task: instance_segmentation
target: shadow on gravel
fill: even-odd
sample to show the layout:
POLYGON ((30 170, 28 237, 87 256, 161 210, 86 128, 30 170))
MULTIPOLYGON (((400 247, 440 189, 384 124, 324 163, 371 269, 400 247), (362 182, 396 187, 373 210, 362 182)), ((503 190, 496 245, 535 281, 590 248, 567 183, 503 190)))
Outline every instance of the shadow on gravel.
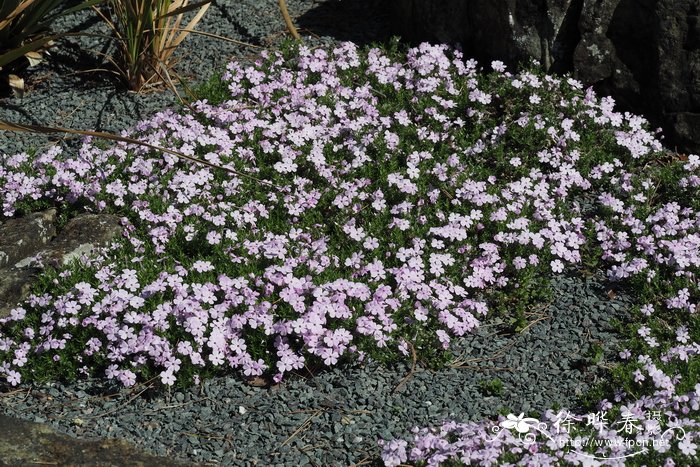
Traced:
POLYGON ((124 85, 106 58, 113 52, 108 43, 104 44, 101 49, 84 48, 79 43, 66 40, 61 43, 61 47, 56 49, 52 54, 52 58, 49 62, 50 71, 60 76, 74 78, 64 80, 64 85, 79 85, 81 90, 113 88, 126 92, 124 85))
POLYGON ((250 33, 231 13, 230 5, 226 4, 228 0, 212 0, 211 7, 216 9, 222 18, 232 26, 232 30, 236 32, 240 36, 239 40, 255 45, 262 46, 260 38, 250 33))
POLYGON ((387 43, 391 37, 389 7, 390 3, 384 0, 359 0, 352 1, 328 0, 319 3, 296 19, 296 24, 302 35, 311 33, 320 36, 328 36, 340 41, 351 41, 359 45, 367 45, 373 43, 387 43))

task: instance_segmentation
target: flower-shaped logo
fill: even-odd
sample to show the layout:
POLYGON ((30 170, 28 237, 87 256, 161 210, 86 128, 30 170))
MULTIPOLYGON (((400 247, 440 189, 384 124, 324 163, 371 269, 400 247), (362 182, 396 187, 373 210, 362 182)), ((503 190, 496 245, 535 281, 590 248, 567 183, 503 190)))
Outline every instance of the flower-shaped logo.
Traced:
POLYGON ((528 433, 531 427, 536 426, 539 422, 539 420, 532 418, 525 418, 523 412, 517 416, 511 413, 507 415, 507 419, 503 421, 498 424, 503 428, 511 430, 514 429, 522 434, 528 433))

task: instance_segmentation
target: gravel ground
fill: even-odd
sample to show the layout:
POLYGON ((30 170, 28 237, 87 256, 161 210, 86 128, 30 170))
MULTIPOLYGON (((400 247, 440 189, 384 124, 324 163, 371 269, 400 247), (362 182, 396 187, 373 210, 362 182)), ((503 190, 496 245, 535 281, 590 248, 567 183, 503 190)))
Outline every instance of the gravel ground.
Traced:
POLYGON ((555 282, 554 301, 532 312, 531 325, 525 332, 513 334, 496 321, 484 323, 476 333, 455 343, 455 366, 434 372, 419 367, 411 374, 409 361, 389 369, 375 364, 328 370, 311 377, 295 376, 274 387, 256 387, 236 376, 216 378, 186 392, 156 393, 144 384, 130 390, 109 387, 100 381, 44 385, 3 397, 0 409, 8 415, 49 423, 62 431, 81 437, 110 436, 121 437, 155 454, 202 462, 219 462, 224 465, 350 465, 366 459, 377 459, 379 438, 407 437, 412 426, 439 425, 443 420, 476 421, 497 416, 502 408, 517 413, 533 410, 542 412, 555 404, 575 410, 577 398, 604 374, 602 369, 614 351, 617 340, 609 325, 611 318, 624 319, 628 302, 621 293, 611 300, 608 286, 593 278, 560 276, 555 282), (586 358, 592 343, 602 344, 606 355, 596 365, 586 358), (495 392, 485 391, 483 382, 498 378, 504 390, 495 392))
MULTIPOLYGON (((611 286, 598 278, 573 275, 554 278, 554 300, 533 311, 530 325, 524 333, 509 333, 504 323, 485 321, 476 334, 455 342, 456 365, 436 372, 419 367, 412 373, 410 360, 389 369, 370 362, 362 366, 332 369, 313 376, 293 377, 274 387, 257 387, 236 376, 217 378, 187 392, 158 393, 144 384, 131 391, 108 386, 104 380, 22 387, 20 392, 2 395, 0 410, 9 415, 50 424, 79 437, 113 436, 124 438, 153 453, 192 461, 239 465, 346 465, 379 457, 378 438, 406 437, 413 426, 437 425, 447 417, 461 422, 495 417, 502 408, 516 413, 532 410, 543 411, 555 404, 574 409, 580 396, 604 374, 604 366, 619 343, 609 324, 613 318, 625 320, 629 301, 623 293, 609 294, 611 286), (601 344, 606 353, 596 365, 587 358, 592 344, 601 344), (487 391, 483 383, 495 379, 502 381, 502 391, 487 391)), ((117 132, 174 102, 170 92, 139 95, 119 90, 117 81, 105 72, 75 73, 104 65, 80 48, 99 50, 95 39, 82 38, 70 40, 52 54, 56 60, 36 69, 28 81, 28 92, 23 99, 0 99, 0 118, 21 122, 117 132)), ((378 1, 289 1, 290 10, 311 45, 350 39, 359 43, 386 40, 387 18, 378 1)), ((200 25, 200 29, 257 45, 272 46, 284 36, 284 26, 274 0, 217 0, 200 25)), ((179 72, 195 82, 221 69, 229 59, 247 57, 255 50, 198 36, 190 38, 179 72)), ((10 153, 47 144, 47 139, 13 134, 0 138, 0 152, 10 153)), ((84 14, 65 19, 61 28, 97 32, 101 26, 84 14)), ((61 142, 69 146, 77 142, 69 139, 61 142)))
MULTIPOLYGON (((26 93, 22 99, 0 98, 0 119, 20 123, 112 132, 118 132, 178 101, 173 92, 165 91, 140 94, 125 91, 115 74, 105 70, 108 64, 103 59, 115 51, 107 39, 81 36, 64 39, 51 52, 51 59, 25 73, 26 93)), ((276 0, 215 0, 197 27, 201 31, 222 36, 259 47, 248 47, 192 33, 174 55, 179 60, 175 70, 191 86, 206 80, 216 72, 223 72, 228 61, 254 56, 262 48, 276 46, 287 34, 276 0)), ((326 0, 288 0, 289 10, 308 45, 313 46, 349 40, 362 44, 387 40, 389 29, 387 25, 388 18, 379 0, 326 0)), ((110 31, 90 10, 61 18, 56 25, 56 31, 108 35, 110 31)), ((0 153, 15 153, 31 147, 40 148, 57 141, 64 136, 40 137, 34 135, 5 133, 0 135, 0 153)), ((71 137, 62 143, 75 146, 79 137, 71 137)))

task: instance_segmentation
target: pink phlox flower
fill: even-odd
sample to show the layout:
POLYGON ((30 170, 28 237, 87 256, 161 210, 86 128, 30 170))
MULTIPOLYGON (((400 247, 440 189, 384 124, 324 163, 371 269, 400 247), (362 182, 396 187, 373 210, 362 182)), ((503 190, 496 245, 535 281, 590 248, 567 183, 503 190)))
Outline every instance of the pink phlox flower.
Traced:
POLYGON ((382 448, 381 459, 387 467, 395 467, 405 463, 408 459, 407 449, 408 443, 404 440, 394 440, 387 442, 381 439, 379 443, 382 448))
POLYGON ((451 339, 447 333, 443 330, 438 330, 437 329, 436 334, 444 349, 448 349, 451 341, 451 339))
POLYGON ((277 369, 282 373, 302 368, 304 364, 304 358, 291 350, 288 344, 280 342, 277 346, 277 354, 279 358, 278 362, 276 364, 277 369))
POLYGON ((257 376, 262 375, 267 368, 267 366, 261 358, 255 361, 249 358, 244 360, 243 365, 244 374, 247 376, 257 376))
POLYGON ((6 373, 6 378, 7 382, 13 386, 17 386, 21 381, 21 375, 20 373, 13 370, 8 370, 4 373, 6 373))
POLYGON ((455 260, 449 253, 445 254, 431 253, 429 258, 430 268, 430 272, 437 277, 441 276, 444 272, 444 266, 451 266, 455 264, 455 260))
POLYGON ((564 271, 564 266, 562 262, 561 261, 557 259, 558 260, 554 260, 550 263, 552 271, 556 273, 560 273, 564 271))
POLYGON ((201 273, 211 271, 215 269, 211 262, 208 261, 198 260, 192 264, 192 268, 196 271, 201 273))
POLYGON ((210 283, 201 284, 193 283, 191 285, 193 298, 203 304, 213 305, 218 300, 215 294, 216 290, 216 286, 210 283))
POLYGON ((407 341, 403 339, 400 339, 399 344, 398 342, 397 348, 402 355, 407 356, 409 355, 409 345, 407 341))
POLYGON ((246 343, 242 338, 238 337, 232 337, 229 342, 228 348, 231 351, 238 354, 241 354, 246 351, 247 347, 246 343))
POLYGON ((125 387, 130 387, 134 385, 136 381, 136 377, 135 373, 130 370, 119 370, 116 376, 125 387))
POLYGON ((162 371, 160 374, 161 382, 166 385, 171 386, 175 384, 176 378, 172 370, 168 369, 169 370, 162 371))
POLYGON ((676 331, 676 340, 681 343, 686 343, 688 342, 690 338, 689 336, 688 327, 684 325, 677 327, 676 331))
POLYGON ((695 456, 697 452, 697 448, 698 446, 694 443, 692 441, 691 435, 687 435, 678 443, 678 447, 681 451, 681 452, 687 456, 695 456))
POLYGON ((497 60, 495 60, 491 62, 491 66, 493 70, 499 73, 503 73, 506 69, 506 65, 501 61, 497 60))

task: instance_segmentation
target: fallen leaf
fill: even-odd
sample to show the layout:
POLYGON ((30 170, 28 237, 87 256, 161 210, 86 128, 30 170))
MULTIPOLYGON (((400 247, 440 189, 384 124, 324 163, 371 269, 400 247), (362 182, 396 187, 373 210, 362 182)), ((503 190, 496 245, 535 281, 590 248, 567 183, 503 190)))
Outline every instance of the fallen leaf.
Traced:
POLYGON ((608 292, 607 290, 607 295, 609 298, 609 299, 613 300, 615 299, 617 295, 616 294, 613 290, 609 290, 608 292))
POLYGON ((264 387, 268 386, 269 382, 268 380, 259 376, 255 376, 253 377, 248 379, 247 382, 250 385, 256 387, 264 387))
POLYGON ((38 65, 39 64, 43 61, 43 57, 42 53, 34 51, 25 54, 25 56, 29 62, 29 67, 33 67, 38 65))
POLYGON ((9 85, 11 89, 14 96, 20 98, 22 98, 24 94, 24 80, 18 76, 11 73, 8 77, 9 85))

